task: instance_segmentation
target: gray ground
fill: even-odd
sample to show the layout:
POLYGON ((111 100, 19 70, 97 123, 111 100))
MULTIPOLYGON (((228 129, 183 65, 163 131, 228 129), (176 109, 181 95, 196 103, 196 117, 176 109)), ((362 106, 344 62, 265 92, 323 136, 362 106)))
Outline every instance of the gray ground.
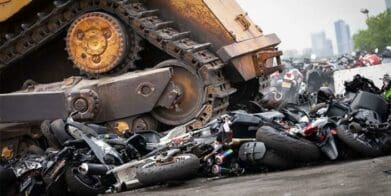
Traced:
POLYGON ((391 195, 391 156, 380 158, 315 167, 297 169, 283 172, 279 172, 216 180, 200 179, 193 180, 182 185, 167 187, 155 187, 122 193, 117 195, 130 195, 134 196, 143 195, 168 195, 173 196, 178 195, 200 195, 204 196, 209 195, 223 196, 262 195, 281 195, 285 196, 302 195, 391 195))

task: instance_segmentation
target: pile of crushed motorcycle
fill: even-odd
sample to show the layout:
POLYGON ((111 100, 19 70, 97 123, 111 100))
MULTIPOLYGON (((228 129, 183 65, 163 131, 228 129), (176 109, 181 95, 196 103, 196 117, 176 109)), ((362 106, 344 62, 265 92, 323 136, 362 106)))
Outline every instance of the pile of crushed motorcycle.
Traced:
POLYGON ((22 154, 11 160, 1 162, 1 195, 14 195, 20 193, 26 195, 65 195, 71 193, 79 195, 92 195, 125 191, 153 185, 182 181, 199 176, 209 177, 224 176, 237 176, 251 172, 283 170, 305 165, 360 158, 381 156, 391 152, 391 132, 389 114, 389 102, 384 99, 381 91, 368 79, 356 75, 353 81, 345 83, 346 93, 343 98, 336 98, 328 88, 320 88, 315 104, 307 111, 299 105, 286 103, 274 110, 261 110, 256 113, 248 113, 242 110, 230 112, 215 119, 199 130, 187 132, 184 127, 177 127, 163 134, 153 131, 129 131, 124 134, 117 134, 100 125, 77 122, 72 119, 72 114, 68 119, 42 123, 42 131, 48 143, 46 151, 39 150, 22 154))

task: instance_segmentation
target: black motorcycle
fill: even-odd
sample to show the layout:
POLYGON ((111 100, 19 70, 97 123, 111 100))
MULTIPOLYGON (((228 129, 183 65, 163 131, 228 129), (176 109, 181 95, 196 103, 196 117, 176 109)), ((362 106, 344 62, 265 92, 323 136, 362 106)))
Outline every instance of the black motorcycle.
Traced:
POLYGON ((370 157, 374 157, 382 155, 389 151, 391 146, 391 127, 389 119, 389 104, 382 96, 371 93, 360 91, 353 100, 350 105, 351 111, 342 119, 338 123, 338 137, 352 149, 364 156, 370 157))

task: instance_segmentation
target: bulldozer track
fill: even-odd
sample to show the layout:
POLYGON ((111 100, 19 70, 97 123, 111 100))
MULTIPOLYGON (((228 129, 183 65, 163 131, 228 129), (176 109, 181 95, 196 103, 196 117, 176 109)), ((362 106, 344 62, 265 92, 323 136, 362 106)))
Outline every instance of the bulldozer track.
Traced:
MULTIPOLYGON (((186 63, 194 67, 203 81, 206 96, 203 101, 203 106, 196 117, 185 126, 190 130, 200 128, 205 124, 213 117, 222 114, 226 110, 229 105, 229 96, 236 91, 225 78, 222 71, 224 64, 222 60, 209 50, 210 43, 199 43, 191 39, 191 32, 181 32, 175 29, 175 25, 173 22, 164 20, 159 17, 159 10, 151 10, 146 8, 143 3, 125 0, 66 0, 64 1, 54 1, 50 12, 42 13, 37 13, 37 20, 29 25, 21 24, 23 30, 19 32, 13 37, 8 34, 7 39, 0 40, 0 65, 9 65, 30 52, 42 46, 51 39, 55 37, 75 20, 79 16, 85 13, 93 11, 103 11, 114 15, 118 17, 130 27, 141 37, 173 57, 186 63)), ((130 66, 130 69, 137 69, 132 62, 134 59, 129 59, 124 64, 130 66)))

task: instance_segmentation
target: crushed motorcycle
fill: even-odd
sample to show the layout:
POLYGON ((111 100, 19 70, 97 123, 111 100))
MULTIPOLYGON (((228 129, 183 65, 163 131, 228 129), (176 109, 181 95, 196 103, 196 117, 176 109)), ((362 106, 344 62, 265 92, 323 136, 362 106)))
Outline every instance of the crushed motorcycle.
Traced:
POLYGON ((331 160, 335 160, 338 156, 338 150, 334 139, 336 134, 335 130, 336 126, 329 118, 324 117, 313 119, 304 111, 294 105, 287 105, 278 112, 276 111, 262 114, 258 114, 265 122, 263 126, 258 129, 256 137, 258 140, 263 142, 266 146, 276 150, 280 155, 295 163, 310 163, 322 160, 322 152, 331 160))
POLYGON ((241 175, 248 170, 256 170, 268 164, 274 166, 279 165, 282 167, 286 164, 284 160, 266 149, 265 145, 261 142, 256 141, 255 136, 257 127, 263 122, 258 118, 254 118, 254 116, 241 111, 237 111, 222 116, 212 121, 202 128, 188 133, 183 127, 178 127, 170 131, 166 136, 161 138, 159 143, 151 144, 155 146, 155 150, 150 153, 139 160, 135 160, 120 166, 116 167, 108 172, 116 177, 116 182, 111 191, 116 192, 138 188, 145 186, 183 180, 199 175, 210 177, 236 176, 241 175))
POLYGON ((367 157, 374 157, 383 155, 391 150, 391 128, 389 118, 389 104, 382 96, 367 92, 360 91, 350 104, 351 110, 338 123, 338 137, 351 148, 360 154, 367 157))
MULTIPOLYGON (((71 116, 66 121, 60 120, 54 121, 51 125, 53 137, 50 139, 56 139, 61 146, 59 149, 52 149, 48 148, 44 154, 26 154, 18 159, 12 159, 9 163, 3 164, 7 172, 11 171, 15 177, 14 182, 17 190, 4 190, 12 195, 19 192, 25 195, 51 195, 72 193, 78 195, 96 195, 104 192, 111 184, 113 177, 105 173, 116 165, 122 165, 126 161, 136 158, 149 151, 147 150, 145 138, 139 134, 135 134, 126 139, 118 137, 105 131, 105 127, 100 127, 96 125, 90 125, 73 121, 71 116)), ((15 187, 9 187, 11 189, 15 187)))

